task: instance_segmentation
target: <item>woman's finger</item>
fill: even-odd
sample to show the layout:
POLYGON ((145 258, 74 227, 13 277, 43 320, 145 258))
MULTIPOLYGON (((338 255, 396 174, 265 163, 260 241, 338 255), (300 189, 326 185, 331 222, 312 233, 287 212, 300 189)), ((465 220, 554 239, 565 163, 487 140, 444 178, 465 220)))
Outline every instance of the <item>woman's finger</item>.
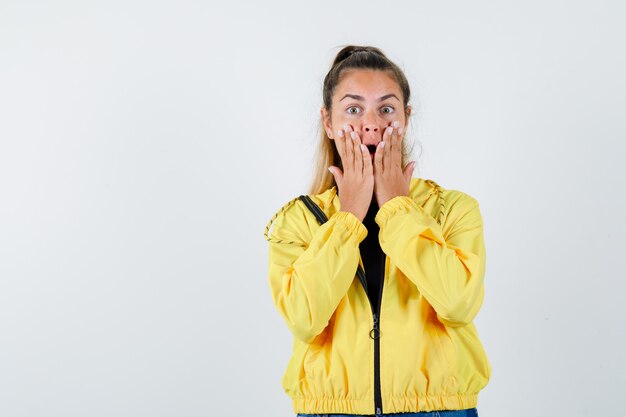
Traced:
POLYGON ((377 177, 381 175, 383 170, 383 161, 384 149, 386 145, 386 141, 380 141, 376 148, 374 159, 375 170, 375 174, 377 177))
POLYGON ((346 159, 347 160, 343 161, 344 166, 344 172, 354 172, 354 140, 352 136, 352 132, 345 131, 345 136, 346 140, 345 144, 346 152, 346 159))
POLYGON ((369 177, 373 176, 373 161, 369 150, 367 146, 363 144, 361 145, 364 151, 362 156, 363 158, 363 172, 364 176, 369 177))
POLYGON ((341 187, 343 176, 343 172, 337 167, 335 166, 331 166, 328 168, 335 180, 335 183, 339 186, 337 187, 341 187))
POLYGON ((339 129, 338 132, 338 138, 336 139, 338 152, 341 158, 342 162, 346 159, 346 133, 343 129, 339 129))
POLYGON ((386 171, 391 169, 391 154, 393 147, 391 131, 394 129, 390 126, 386 128, 384 134, 383 139, 386 143, 383 154, 383 170, 386 171))
POLYGON ((362 145, 361 141, 357 132, 354 131, 350 133, 354 139, 354 157, 355 155, 354 166, 355 172, 362 175, 363 168, 362 145))
POLYGON ((352 126, 346 123, 343 126, 344 131, 347 139, 346 144, 346 149, 348 153, 348 148, 352 150, 351 157, 352 158, 348 158, 348 162, 346 162, 350 164, 350 170, 354 172, 355 168, 354 165, 357 154, 356 153, 360 153, 360 149, 356 148, 354 145, 354 141, 352 132, 353 132, 352 126))
POLYGON ((366 145, 362 144, 360 145, 362 152, 361 152, 363 171, 363 176, 372 175, 372 165, 371 158, 369 150, 366 145))
POLYGON ((392 141, 393 145, 391 155, 391 162, 393 169, 397 169, 402 170, 401 163, 401 136, 399 135, 398 128, 394 127, 392 134, 392 141))

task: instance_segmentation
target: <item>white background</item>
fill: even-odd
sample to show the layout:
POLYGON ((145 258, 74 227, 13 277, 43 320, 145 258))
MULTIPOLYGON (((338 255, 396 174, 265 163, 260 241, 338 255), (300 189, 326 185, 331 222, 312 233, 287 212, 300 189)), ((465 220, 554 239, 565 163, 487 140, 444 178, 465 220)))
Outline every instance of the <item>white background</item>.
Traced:
POLYGON ((487 259, 485 302, 475 322, 493 368, 492 379, 479 396, 480 417, 620 415, 626 390, 624 165, 626 132, 625 6, 619 1, 431 2, 260 2, 217 4, 205 1, 4 1, 0 2, 0 415, 9 417, 68 416, 295 416, 279 383, 291 353, 291 336, 271 301, 267 272, 266 222, 286 201, 307 191, 311 177, 323 78, 340 47, 349 44, 378 46, 405 71, 411 83, 415 113, 408 136, 422 152, 414 176, 433 179, 445 188, 462 190, 479 200, 484 220, 487 259))

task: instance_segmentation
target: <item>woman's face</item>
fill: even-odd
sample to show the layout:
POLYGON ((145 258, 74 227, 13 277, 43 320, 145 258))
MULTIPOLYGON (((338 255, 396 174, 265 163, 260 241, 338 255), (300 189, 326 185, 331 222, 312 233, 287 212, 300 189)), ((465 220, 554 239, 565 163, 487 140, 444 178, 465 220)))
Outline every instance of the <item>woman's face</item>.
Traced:
POLYGON ((324 107, 320 110, 324 127, 329 138, 334 139, 338 138, 338 129, 345 129, 344 125, 357 132, 363 144, 370 145, 370 154, 373 158, 376 146, 382 140, 384 129, 397 120, 406 133, 411 107, 407 106, 406 115, 403 106, 403 98, 400 88, 394 79, 384 71, 374 70, 349 70, 337 86, 332 99, 332 111, 330 112, 324 107))

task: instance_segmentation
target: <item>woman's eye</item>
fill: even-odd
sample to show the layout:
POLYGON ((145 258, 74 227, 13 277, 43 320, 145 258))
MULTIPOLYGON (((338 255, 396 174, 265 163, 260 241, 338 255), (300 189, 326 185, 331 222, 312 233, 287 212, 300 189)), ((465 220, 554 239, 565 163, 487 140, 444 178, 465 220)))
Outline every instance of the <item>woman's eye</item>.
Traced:
MULTIPOLYGON (((391 106, 384 106, 381 110, 383 113, 388 114, 392 113, 394 112, 394 108, 391 106)), ((360 112, 360 110, 358 107, 354 106, 347 108, 348 113, 352 114, 356 114, 360 112)))

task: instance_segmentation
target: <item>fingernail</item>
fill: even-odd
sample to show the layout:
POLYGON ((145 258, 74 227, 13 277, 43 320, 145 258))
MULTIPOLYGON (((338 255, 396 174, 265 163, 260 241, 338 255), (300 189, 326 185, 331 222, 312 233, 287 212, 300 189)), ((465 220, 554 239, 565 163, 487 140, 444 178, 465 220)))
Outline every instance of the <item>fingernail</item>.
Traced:
POLYGON ((343 137, 344 135, 344 133, 342 129, 339 129, 338 132, 339 137, 343 137))
POLYGON ((393 127, 398 127, 399 123, 398 121, 395 121, 392 123, 393 127))
POLYGON ((399 127, 401 128, 398 128, 398 134, 402 134, 403 132, 403 127, 399 127))
POLYGON ((388 134, 392 134, 393 128, 391 127, 389 127, 386 129, 388 134))
POLYGON ((383 148, 385 147, 385 142, 383 141, 380 142, 380 147, 383 148))
POLYGON ((356 139, 356 133, 353 131, 351 131, 350 134, 353 139, 356 139))

